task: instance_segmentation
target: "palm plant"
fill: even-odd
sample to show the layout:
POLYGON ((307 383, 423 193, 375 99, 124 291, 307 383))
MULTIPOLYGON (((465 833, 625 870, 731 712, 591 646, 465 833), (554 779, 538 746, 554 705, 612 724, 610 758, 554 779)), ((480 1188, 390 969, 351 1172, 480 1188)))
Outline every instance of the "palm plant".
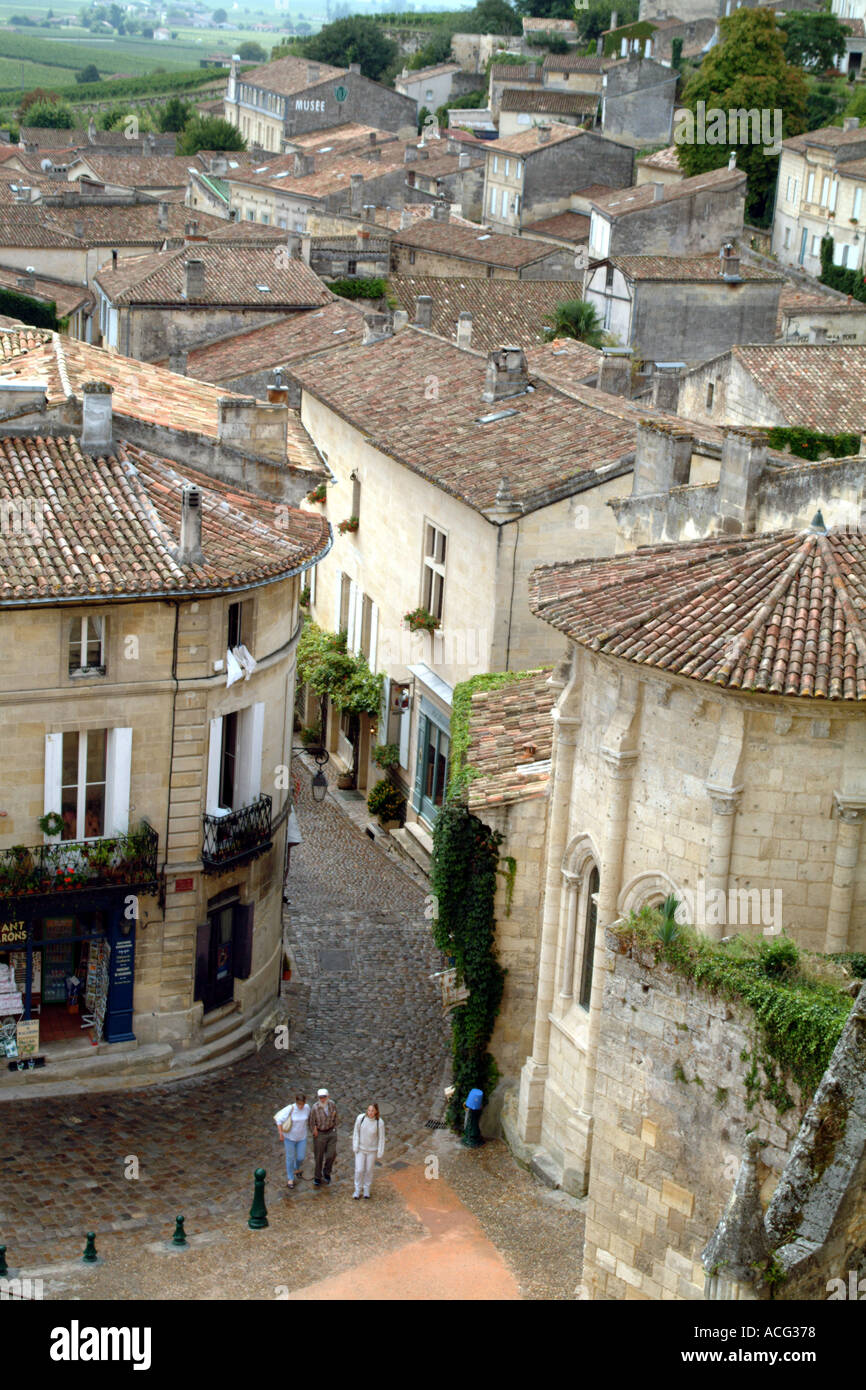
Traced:
POLYGON ((553 313, 545 317, 545 335, 548 339, 559 338, 570 338, 583 342, 592 347, 600 348, 604 342, 603 324, 594 305, 586 301, 576 299, 563 302, 557 305, 553 313))
POLYGON ((676 913, 680 903, 674 894, 669 894, 661 905, 662 920, 656 930, 655 936, 665 945, 671 944, 679 937, 679 930, 676 920, 676 913))

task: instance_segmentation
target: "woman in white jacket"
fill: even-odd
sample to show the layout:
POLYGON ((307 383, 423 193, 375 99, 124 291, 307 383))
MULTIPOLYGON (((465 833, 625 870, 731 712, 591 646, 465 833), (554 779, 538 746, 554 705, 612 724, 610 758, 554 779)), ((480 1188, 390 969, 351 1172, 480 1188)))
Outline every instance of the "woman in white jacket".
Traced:
POLYGON ((366 1112, 358 1115, 355 1122, 353 1136, 353 1148, 355 1155, 355 1182, 354 1199, 359 1199, 363 1193, 363 1198, 369 1198, 375 1160, 383 1157, 385 1138, 385 1127, 380 1117, 378 1104, 373 1103, 368 1106, 366 1112))

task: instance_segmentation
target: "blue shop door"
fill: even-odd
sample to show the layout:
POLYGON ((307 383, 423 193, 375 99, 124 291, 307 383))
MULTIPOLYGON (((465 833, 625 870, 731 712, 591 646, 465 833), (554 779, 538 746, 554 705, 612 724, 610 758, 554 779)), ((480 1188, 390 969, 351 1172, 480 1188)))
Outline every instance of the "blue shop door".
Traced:
POLYGON ((206 1003, 205 1010, 218 1007, 232 999, 234 991, 234 918, 235 904, 230 904, 210 914, 211 931, 210 954, 210 976, 208 994, 210 1001, 206 1003))
POLYGON ((419 718, 419 734, 415 784, 413 802, 421 817, 431 826, 435 825, 439 809, 444 802, 447 784, 450 749, 450 736, 423 712, 419 718))

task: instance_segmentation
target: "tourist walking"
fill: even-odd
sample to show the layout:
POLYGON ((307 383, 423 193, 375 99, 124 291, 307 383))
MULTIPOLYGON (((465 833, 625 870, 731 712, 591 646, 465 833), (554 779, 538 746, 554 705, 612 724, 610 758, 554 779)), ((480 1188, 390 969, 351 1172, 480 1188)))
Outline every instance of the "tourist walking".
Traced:
POLYGON ((311 1110, 309 1123, 314 1138, 315 1171, 314 1186, 329 1185, 331 1180, 331 1171, 336 1157, 338 1116, 337 1109, 326 1088, 320 1088, 317 1093, 317 1099, 311 1110))
POLYGON ((380 1117, 378 1104, 371 1103, 366 1110, 357 1116, 354 1127, 353 1138, 353 1148, 355 1156, 354 1199, 362 1197, 369 1198, 375 1161, 382 1158, 384 1152, 385 1134, 384 1124, 380 1117))
POLYGON ((288 1188, 293 1188, 295 1180, 303 1177, 302 1168, 305 1155, 310 1112, 310 1108, 306 1103, 306 1094, 298 1092, 295 1097, 295 1101, 277 1112, 274 1119, 285 1146, 286 1167, 288 1188))

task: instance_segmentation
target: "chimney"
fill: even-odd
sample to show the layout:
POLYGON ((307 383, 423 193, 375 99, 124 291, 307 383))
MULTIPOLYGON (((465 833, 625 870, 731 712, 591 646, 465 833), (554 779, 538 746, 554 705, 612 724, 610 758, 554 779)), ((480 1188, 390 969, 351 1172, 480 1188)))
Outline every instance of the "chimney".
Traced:
POLYGON ((298 178, 306 177, 315 171, 315 156, 311 154, 296 152, 294 158, 293 177, 298 178))
POLYGON ((396 334, 404 329, 408 324, 409 318, 408 313, 404 310, 399 309, 394 311, 393 318, 393 332, 396 334))
POLYGON ((596 56, 601 57, 603 56, 604 46, 604 42, 603 37, 599 36, 596 41, 596 56))
POLYGON ((359 62, 350 62, 348 70, 353 73, 360 75, 361 71, 361 67, 359 62))
POLYGON ((659 421, 641 420, 638 425, 632 489, 633 495, 659 494, 667 493, 674 487, 688 484, 694 437, 684 428, 678 428, 659 421))
POLYGON ((417 147, 411 145, 407 145, 404 152, 404 163, 416 162, 418 155, 417 147))
POLYGON ((204 293, 205 283, 205 265, 203 261, 197 258, 190 258, 184 264, 184 298, 190 301, 202 298, 204 293))
POLYGON ((472 313, 465 311, 461 311, 458 317, 456 339, 458 348, 468 349, 471 345, 472 329, 472 313))
POLYGON ((445 152, 450 156, 459 155, 460 151, 459 143, 452 138, 447 138, 445 145, 445 152))
POLYGON ((203 555, 201 546, 202 530, 202 496, 199 487, 186 483, 182 488, 180 541, 177 553, 177 562, 182 565, 197 565, 203 563, 203 555))
POLYGON ((433 206, 432 215, 433 220, 440 222, 448 222, 450 219, 450 204, 444 201, 440 201, 433 206))
POLYGON ((375 146, 377 143, 377 133, 375 130, 371 130, 368 135, 368 142, 370 146, 375 146))
POLYGON ((551 135, 551 131, 550 126, 539 124, 536 129, 537 131, 537 144, 543 144, 549 142, 551 135))
POLYGON ((372 161, 381 161, 382 155, 382 151, 381 146, 375 145, 377 146, 371 146, 365 151, 366 158, 372 161))
POLYGON ((843 118, 843 131, 849 131, 859 128, 859 118, 855 116, 852 116, 843 118))
POLYGON ((364 204, 362 211, 363 218, 367 222, 375 224, 376 218, 376 208, 375 204, 364 204))
POLYGON ((362 341, 362 345, 368 345, 391 337, 393 333, 393 320, 390 313, 365 313, 364 318, 364 327, 362 341))
POLYGON ((267 388, 267 398, 270 403, 288 405, 288 387, 284 381, 283 376, 282 369, 278 368, 274 372, 273 381, 268 383, 267 388))
POLYGON ((308 85, 313 85, 319 81, 320 69, 318 64, 308 63, 307 68, 307 81, 308 85))
POLYGON ((169 205, 165 200, 158 203, 157 216, 157 228, 164 231, 168 230, 169 224, 169 219, 168 215, 169 205))
POLYGON ((433 302, 432 296, 426 295, 421 295, 416 298, 416 312, 415 325, 420 328, 430 330, 432 329, 433 302))
POLYGON ((112 445, 112 387, 102 382, 89 381, 82 384, 82 422, 81 445, 83 451, 98 457, 110 453, 112 445))
POLYGON ((36 288, 35 279, 35 268, 31 266, 26 268, 26 273, 17 279, 18 287, 27 293, 33 294, 36 288))
POLYGON ((720 253, 720 274, 726 281, 737 282, 741 281, 740 270, 740 256, 733 243, 727 242, 722 245, 720 253))
POLYGON ((96 134, 96 125, 94 115, 93 117, 92 113, 88 121, 87 132, 87 138, 89 143, 92 144, 95 142, 96 134))
POLYGON ((685 363, 667 363, 655 362, 652 383, 652 403, 655 408, 676 415, 678 407, 680 372, 685 367, 685 363))
POLYGON ((489 353, 482 399, 486 402, 491 403, 525 392, 529 384, 525 353, 519 346, 504 346, 489 353))
POLYGON ((412 223, 411 211, 405 205, 401 211, 400 224, 400 229, 405 230, 411 227, 412 223))
POLYGON ((600 391, 629 398, 631 397, 631 385, 632 357, 630 349, 621 349, 603 348, 596 387, 600 391))
POLYGON ((416 178, 416 170, 411 169, 406 172, 406 183, 411 188, 415 188, 416 178))
POLYGON ((111 255, 112 253, 112 270, 116 271, 118 264, 118 253, 116 249, 113 249, 111 255))
POLYGON ((755 531, 757 488, 766 465, 767 439, 760 431, 736 428, 727 430, 723 443, 716 509, 721 521, 720 530, 726 534, 739 534, 755 531))
POLYGON ((471 153, 463 151, 458 154, 458 168, 463 169, 470 167, 471 161, 471 153))
POLYGON ((150 156, 154 155, 156 142, 154 134, 149 132, 145 134, 143 142, 143 152, 146 156, 150 156))
POLYGON ((655 181, 653 184, 653 202, 659 202, 663 201, 664 197, 665 186, 663 182, 655 181))
POLYGON ((827 343, 827 327, 816 325, 812 325, 810 341, 817 344, 827 343))
POLYGON ((610 29, 615 30, 618 26, 618 13, 615 9, 611 11, 610 22, 610 29))
POLYGON ((354 173, 350 175, 350 195, 351 199, 350 206, 351 214, 356 216, 360 215, 362 207, 363 186, 363 175, 359 173, 354 173))
POLYGON ((85 233, 84 228, 84 222, 77 218, 73 223, 73 235, 79 239, 83 238, 85 233))
POLYGON ((221 154, 214 154, 210 160, 210 167, 209 172, 216 175, 225 175, 228 171, 228 162, 225 156, 221 154))

